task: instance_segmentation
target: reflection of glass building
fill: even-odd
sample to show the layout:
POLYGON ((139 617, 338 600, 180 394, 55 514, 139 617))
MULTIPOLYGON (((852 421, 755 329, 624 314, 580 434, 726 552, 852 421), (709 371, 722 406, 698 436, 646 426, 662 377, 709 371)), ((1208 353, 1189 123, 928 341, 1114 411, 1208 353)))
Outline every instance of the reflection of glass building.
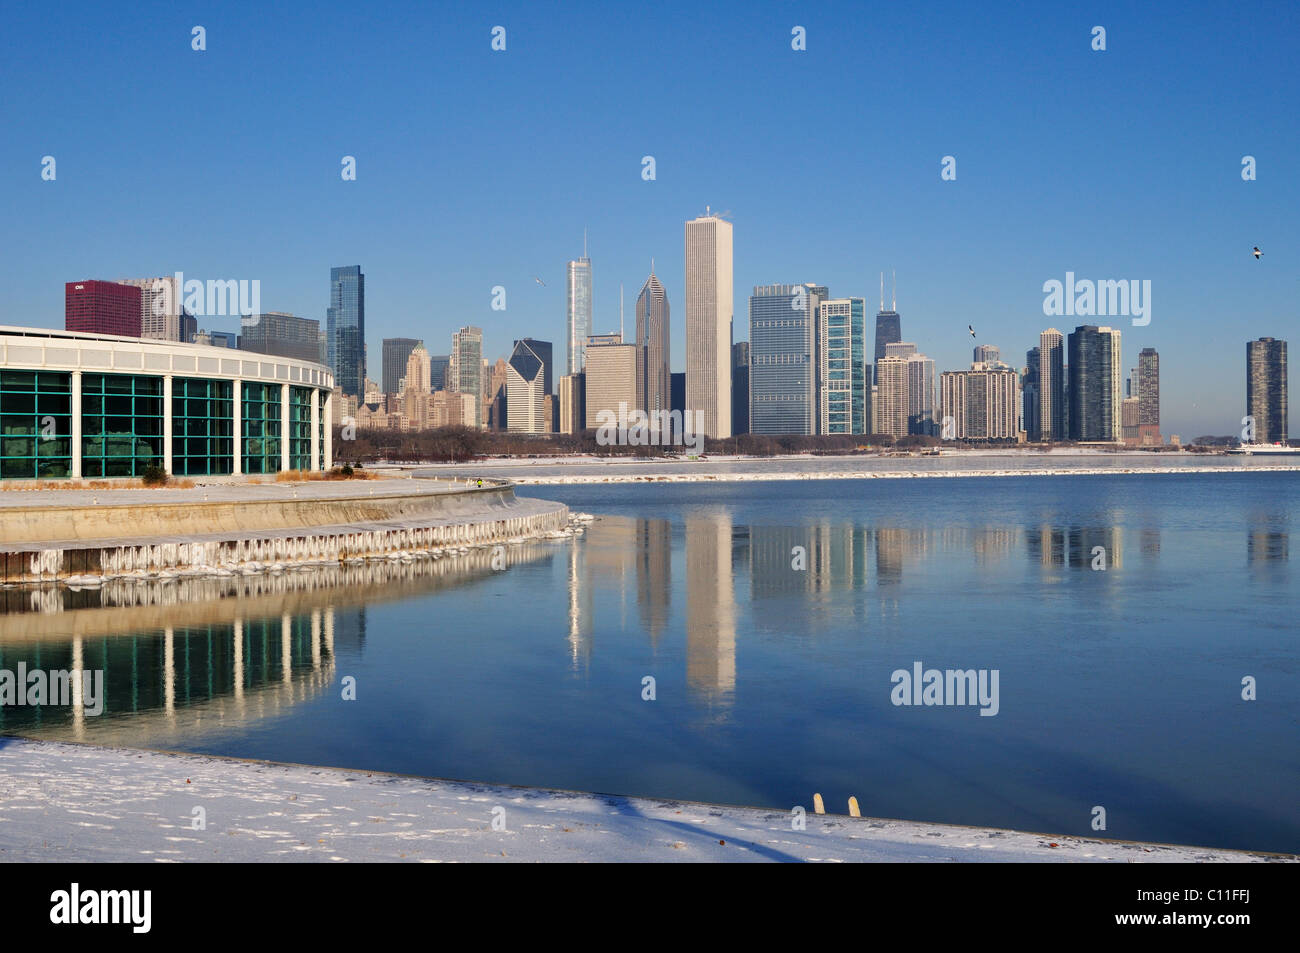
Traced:
POLYGON ((343 393, 350 396, 363 396, 366 373, 365 350, 365 338, 364 277, 359 266, 331 267, 330 277, 331 291, 327 319, 328 362, 343 393))
POLYGON ((667 627, 671 612, 672 558, 672 525, 667 519, 637 519, 636 562, 637 602, 641 623, 647 630, 654 644, 667 627))
POLYGON ((149 339, 133 339, 0 327, 0 479, 139 477, 152 464, 178 475, 267 473, 290 469, 323 469, 330 465, 331 446, 328 429, 333 381, 327 369, 313 362, 216 350, 210 347, 149 339), (235 381, 243 381, 238 403, 234 399, 235 381))

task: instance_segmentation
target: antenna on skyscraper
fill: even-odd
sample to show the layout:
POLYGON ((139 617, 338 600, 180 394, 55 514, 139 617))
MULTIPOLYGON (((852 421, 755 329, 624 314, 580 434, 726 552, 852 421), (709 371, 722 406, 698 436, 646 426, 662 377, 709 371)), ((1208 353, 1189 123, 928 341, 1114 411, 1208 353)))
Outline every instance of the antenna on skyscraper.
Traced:
POLYGON ((891 273, 893 285, 891 303, 891 311, 896 312, 896 271, 891 269, 891 273))
POLYGON ((883 270, 880 273, 880 311, 883 312, 884 311, 883 304, 883 270))
POLYGON ((587 228, 588 227, 584 226, 584 252, 583 257, 585 260, 588 256, 588 252, 587 248, 588 244, 587 235, 587 228))
POLYGON ((620 282, 620 341, 622 341, 624 332, 624 311, 623 288, 623 284, 620 282))
POLYGON ((651 272, 652 276, 654 273, 654 264, 655 260, 653 256, 652 257, 652 261, 651 272))

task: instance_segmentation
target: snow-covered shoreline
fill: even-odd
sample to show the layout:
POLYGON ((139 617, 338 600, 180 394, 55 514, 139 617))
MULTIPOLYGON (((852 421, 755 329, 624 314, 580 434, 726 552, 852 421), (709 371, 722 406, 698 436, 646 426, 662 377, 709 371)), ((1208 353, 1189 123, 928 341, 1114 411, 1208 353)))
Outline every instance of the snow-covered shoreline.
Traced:
POLYGON ((1288 856, 848 816, 807 814, 799 831, 792 810, 775 810, 429 779, 361 771, 0 737, 0 861, 191 862, 504 861, 527 862, 1179 862, 1247 863, 1297 860, 1288 856))

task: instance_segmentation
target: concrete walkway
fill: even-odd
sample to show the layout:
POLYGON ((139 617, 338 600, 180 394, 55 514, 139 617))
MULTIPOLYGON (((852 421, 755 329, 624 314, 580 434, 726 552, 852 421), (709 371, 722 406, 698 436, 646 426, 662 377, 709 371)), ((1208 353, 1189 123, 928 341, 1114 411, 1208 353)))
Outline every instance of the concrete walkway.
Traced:
POLYGON ((0 861, 277 861, 508 861, 685 862, 698 861, 1105 862, 1265 862, 1297 859, 1230 851, 1097 840, 900 821, 808 815, 805 830, 794 830, 790 812, 475 784, 333 769, 0 738, 0 861), (194 827, 202 809, 203 829, 194 827))

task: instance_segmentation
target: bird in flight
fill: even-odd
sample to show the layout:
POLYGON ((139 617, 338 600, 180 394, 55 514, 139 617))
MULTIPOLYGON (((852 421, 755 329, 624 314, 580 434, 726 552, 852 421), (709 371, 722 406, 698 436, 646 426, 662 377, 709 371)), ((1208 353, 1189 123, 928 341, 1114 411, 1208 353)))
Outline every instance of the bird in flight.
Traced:
POLYGON ((535 275, 534 279, 538 284, 544 287, 546 286, 544 281, 535 275))
POLYGON ((968 325, 968 330, 972 338, 976 338, 976 333, 972 325, 968 325))
POLYGON ((1262 255, 1262 253, 1258 246, 1253 246, 1253 253, 1254 257, 1257 261, 1262 255))

